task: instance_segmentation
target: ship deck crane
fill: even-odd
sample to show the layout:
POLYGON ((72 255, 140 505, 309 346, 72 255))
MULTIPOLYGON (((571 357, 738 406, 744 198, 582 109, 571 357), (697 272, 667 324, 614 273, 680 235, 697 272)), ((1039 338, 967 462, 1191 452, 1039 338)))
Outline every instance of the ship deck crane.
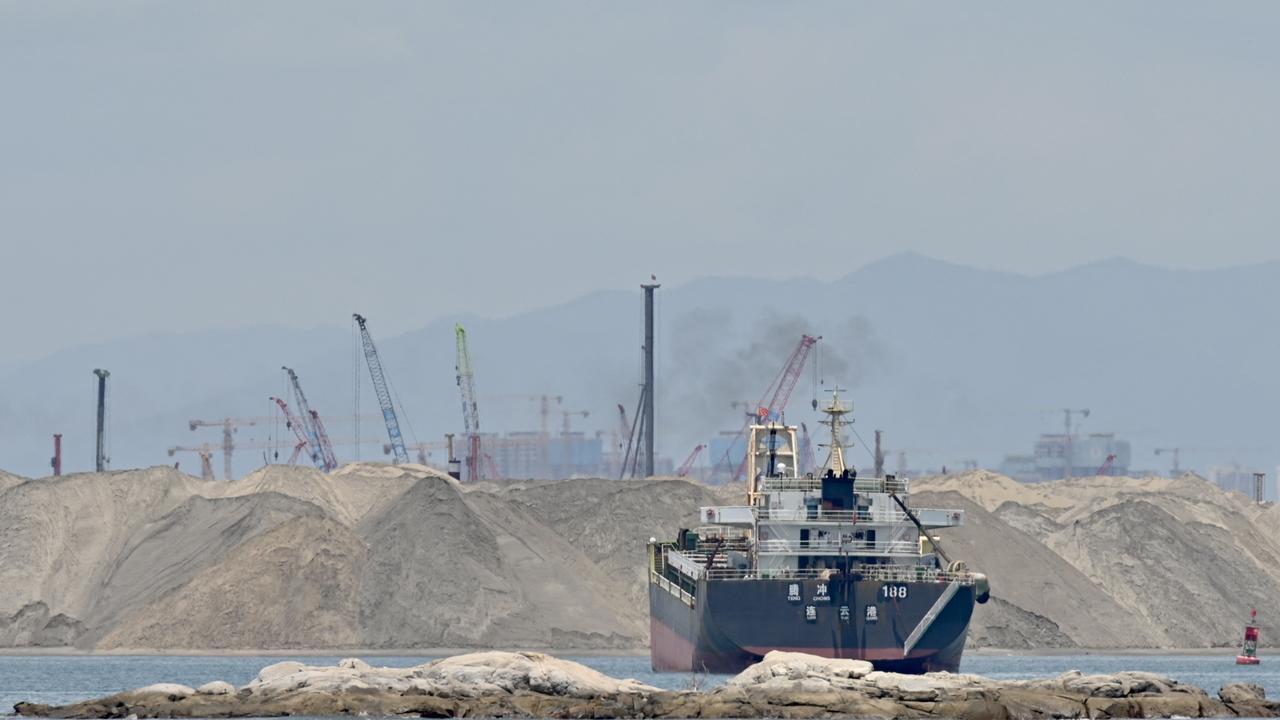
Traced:
POLYGON ((456 381, 459 389, 463 413, 464 429, 467 437, 466 474, 469 483, 482 480, 480 438, 480 424, 474 384, 474 372, 471 364, 467 334, 462 324, 455 324, 456 350, 456 381))
MULTIPOLYGON (((774 417, 781 417, 803 371, 804 364, 810 352, 821 336, 811 336, 804 333, 778 375, 766 390, 757 406, 757 415, 762 420, 774 417)), ((753 421, 750 415, 733 441, 726 449, 725 453, 717 462, 716 469, 729 467, 734 447, 746 438, 747 430, 753 421)), ((741 479, 746 467, 746 452, 744 458, 732 475, 734 481, 741 479)))
POLYGON ((367 329, 366 319, 357 313, 352 316, 358 325, 366 361, 383 416, 396 463, 408 463, 409 459, 390 394, 380 359, 372 338, 367 329))
POLYGON ((332 472, 338 465, 332 445, 324 428, 321 418, 310 406, 306 398, 297 375, 294 370, 285 366, 281 367, 288 375, 307 438, 313 449, 313 460, 316 460, 317 467, 326 472, 332 472))

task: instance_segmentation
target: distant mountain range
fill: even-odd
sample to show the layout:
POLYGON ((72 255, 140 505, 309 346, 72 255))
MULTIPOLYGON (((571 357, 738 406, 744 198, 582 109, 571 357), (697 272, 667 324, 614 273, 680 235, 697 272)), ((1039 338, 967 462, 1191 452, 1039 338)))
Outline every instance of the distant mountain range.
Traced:
MULTIPOLYGON (((1090 408, 1083 432, 1114 431, 1133 442, 1135 467, 1167 470, 1167 456, 1154 457, 1155 447, 1181 447, 1183 465, 1198 469, 1234 460, 1272 472, 1280 458, 1272 422, 1280 403, 1280 380, 1273 368, 1280 341, 1272 313, 1280 306, 1280 263, 1202 271, 1173 271, 1115 258, 1039 277, 970 268, 906 253, 873 262, 835 281, 758 278, 709 278, 659 290, 659 451, 680 460, 695 444, 739 423, 735 401, 756 402, 804 331, 824 337, 792 400, 787 419, 812 423, 816 368, 827 388, 839 383, 855 403, 859 437, 883 428, 890 453, 903 449, 912 468, 975 462, 994 467, 1005 453, 1028 452, 1037 434, 1062 428, 1062 408, 1090 408)), ((329 433, 337 439, 352 437, 353 381, 359 380, 362 413, 377 414, 374 396, 351 330, 339 318, 330 326, 312 328, 260 327, 131 338, 73 348, 25 365, 0 367, 0 467, 28 476, 46 475, 53 432, 63 432, 66 472, 92 469, 94 367, 111 370, 111 466, 124 468, 171 462, 165 447, 221 442, 216 429, 187 430, 189 419, 270 415, 268 396, 286 392, 282 364, 297 369, 314 407, 335 419, 329 433)), ((563 396, 559 409, 591 413, 571 418, 573 430, 614 430, 619 402, 631 413, 640 392, 641 294, 638 288, 594 293, 564 304, 503 318, 460 318, 470 333, 484 431, 537 429, 537 394, 563 396)), ((405 413, 405 433, 425 442, 461 426, 454 367, 453 318, 441 318, 402 336, 379 336, 377 316, 368 320, 405 413)), ((360 429, 363 459, 381 458, 382 425, 368 418, 360 429)), ((284 429, 266 424, 242 429, 236 438, 245 444, 285 435, 284 429)), ((235 471, 242 474, 263 463, 262 448, 239 451, 235 471)), ((781 253, 777 267, 804 263, 781 253)), ((352 447, 340 446, 340 460, 352 459, 352 447)), ((186 455, 183 468, 199 468, 195 456, 186 455)), ((857 449, 854 460, 868 465, 868 455, 857 449)))

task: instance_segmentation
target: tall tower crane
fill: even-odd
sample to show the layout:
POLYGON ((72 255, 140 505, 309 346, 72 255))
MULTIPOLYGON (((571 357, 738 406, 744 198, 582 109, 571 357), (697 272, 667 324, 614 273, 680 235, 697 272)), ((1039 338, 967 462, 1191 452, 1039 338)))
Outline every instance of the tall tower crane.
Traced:
POLYGON ((291 368, 282 366, 289 376, 295 400, 301 414, 301 419, 309 441, 317 467, 326 472, 330 472, 336 468, 338 464, 332 446, 319 415, 310 406, 302 389, 297 375, 291 368))
MULTIPOLYGON (((780 372, 763 394, 759 403, 757 413, 761 420, 779 416, 783 413, 803 370, 804 364, 810 352, 821 336, 812 336, 804 334, 794 349, 780 372)), ((716 467, 728 468, 731 461, 732 451, 737 444, 745 439, 747 430, 753 420, 749 417, 725 453, 717 462, 716 467)), ((735 481, 740 479, 745 470, 746 456, 732 476, 735 481)))
POLYGON ((201 427, 222 427, 222 449, 224 460, 224 480, 233 480, 232 457, 235 446, 233 435, 240 426, 250 426, 259 424, 257 419, 245 418, 224 418, 220 420, 189 420, 189 430, 194 431, 201 427))
MULTIPOLYGON (((290 466, 294 465, 300 452, 311 444, 303 424, 292 412, 287 404, 283 399, 272 397, 269 399, 277 404, 286 418, 286 424, 295 434, 298 439, 298 443, 295 447, 288 463, 290 466)), ((309 454, 316 467, 323 470, 323 459, 313 445, 309 454)))
POLYGON ((1154 452, 1156 456, 1166 453, 1172 453, 1172 462, 1171 477, 1176 477, 1180 475, 1180 453, 1182 448, 1176 447, 1171 448, 1156 448, 1154 452))
POLYGON ((364 352, 374 388, 381 408, 391 444, 397 463, 409 463, 409 458, 400 429, 378 353, 366 326, 366 319, 357 313, 352 315, 359 327, 364 352))
POLYGON ((478 409, 474 385, 474 374, 470 358, 468 341, 466 332, 461 324, 455 324, 456 342, 456 380, 460 392, 465 432, 467 436, 467 480, 473 482, 481 479, 480 463, 481 459, 478 409))
POLYGON ((213 452, 213 447, 207 444, 196 447, 189 447, 177 446, 168 448, 167 453, 171 458, 178 452, 194 452, 199 455, 201 462, 201 479, 207 481, 212 481, 215 479, 211 460, 213 452))

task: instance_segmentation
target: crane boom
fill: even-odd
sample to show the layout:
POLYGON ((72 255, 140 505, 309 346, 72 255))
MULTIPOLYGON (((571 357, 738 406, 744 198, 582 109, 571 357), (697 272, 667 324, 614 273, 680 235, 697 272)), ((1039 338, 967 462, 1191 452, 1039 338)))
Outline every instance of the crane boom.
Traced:
POLYGON ((677 477, 686 477, 689 473, 698 456, 706 446, 698 443, 677 471, 677 477))
POLYGON ((338 465, 335 454, 333 450, 333 445, 325 429, 321 418, 315 410, 309 410, 315 431, 319 439, 321 451, 323 457, 328 471, 336 469, 338 465))
POLYGON ((467 481, 477 481, 481 479, 481 460, 478 409, 474 385, 474 374, 470 359, 468 338, 464 327, 460 324, 455 324, 456 342, 456 378, 460 393, 465 431, 468 439, 467 466, 467 481))
POLYGON ((313 450, 309 453, 313 462, 318 468, 323 469, 323 463, 322 459, 309 438, 305 425, 294 415, 286 402, 282 398, 273 397, 269 399, 276 403, 284 415, 288 426, 294 433, 299 442, 288 464, 294 464, 301 448, 311 446, 313 450))
POLYGON ((364 352, 374 387, 384 419, 393 451, 397 463, 408 463, 409 459, 392 402, 378 353, 366 326, 366 319, 358 314, 353 314, 353 318, 358 324, 364 352))
POLYGON ((312 450, 312 457, 317 467, 326 472, 331 471, 337 467, 337 462, 327 435, 324 430, 318 414, 311 408, 301 387, 297 374, 289 367, 281 366, 288 374, 298 408, 301 415, 302 426, 306 433, 306 439, 312 450))
MULTIPOLYGON (((766 390, 757 406, 759 419, 764 420, 783 413, 803 370, 804 364, 813 347, 821 337, 804 334, 790 355, 782 370, 766 390)), ((725 453, 717 462, 716 467, 728 466, 732 450, 740 440, 745 439, 747 429, 756 418, 749 417, 735 439, 726 449, 725 453)), ((741 478, 746 466, 746 455, 732 477, 735 481, 741 478)))

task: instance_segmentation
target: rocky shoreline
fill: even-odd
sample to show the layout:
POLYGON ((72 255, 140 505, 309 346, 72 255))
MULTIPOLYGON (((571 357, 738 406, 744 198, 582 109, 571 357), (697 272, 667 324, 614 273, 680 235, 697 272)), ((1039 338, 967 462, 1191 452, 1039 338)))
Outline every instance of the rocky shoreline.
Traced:
POLYGON ((194 688, 168 682, 60 707, 19 702, 14 709, 21 716, 60 718, 186 718, 361 715, 443 717, 618 718, 907 718, 942 717, 966 720, 1028 720, 1041 718, 1280 717, 1280 702, 1268 700, 1257 685, 1231 684, 1220 689, 1217 696, 1158 674, 1137 672, 1093 676, 1070 671, 1055 678, 1004 682, 973 675, 938 673, 916 676, 874 671, 869 662, 833 660, 795 653, 774 652, 721 686, 705 692, 663 690, 631 680, 617 680, 579 664, 538 653, 479 652, 442 659, 409 668, 377 668, 354 658, 326 668, 285 661, 264 668, 255 680, 240 688, 219 680, 194 688))

